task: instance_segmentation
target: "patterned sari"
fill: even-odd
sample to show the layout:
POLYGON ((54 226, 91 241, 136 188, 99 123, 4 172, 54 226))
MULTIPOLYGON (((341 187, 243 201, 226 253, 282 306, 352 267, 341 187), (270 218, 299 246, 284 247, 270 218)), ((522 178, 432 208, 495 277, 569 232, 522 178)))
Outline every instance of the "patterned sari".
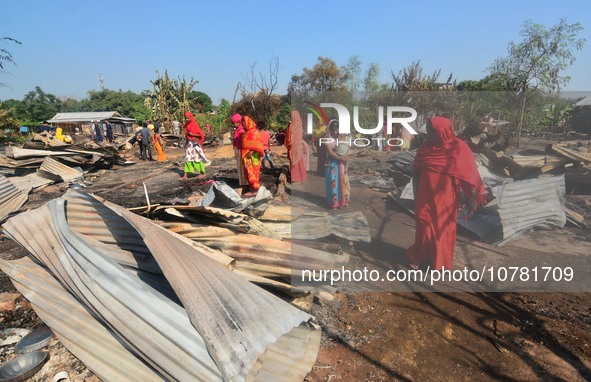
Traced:
MULTIPOLYGON (((331 157, 330 155, 326 154, 325 161, 325 176, 326 196, 328 207, 334 209, 348 206, 350 193, 350 189, 347 171, 347 164, 331 157)), ((327 128, 327 135, 329 138, 333 138, 330 134, 330 129, 327 128)), ((336 143, 330 143, 332 150, 336 147, 336 143)))
POLYGON ((260 134, 253 120, 249 116, 244 116, 243 121, 244 121, 245 133, 242 138, 241 157, 247 177, 249 185, 253 190, 257 190, 261 187, 259 181, 260 173, 261 161, 264 154, 263 144, 260 138, 260 134))

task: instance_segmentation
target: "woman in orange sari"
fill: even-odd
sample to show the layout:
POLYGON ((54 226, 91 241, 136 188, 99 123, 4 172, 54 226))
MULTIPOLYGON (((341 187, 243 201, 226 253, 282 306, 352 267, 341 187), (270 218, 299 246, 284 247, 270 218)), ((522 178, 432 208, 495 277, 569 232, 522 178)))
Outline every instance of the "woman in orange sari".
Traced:
POLYGON ((255 123, 250 117, 244 115, 243 119, 245 131, 242 140, 241 156, 244 166, 250 188, 255 191, 260 188, 259 178, 260 174, 261 161, 264 154, 264 150, 260 135, 255 123))
POLYGON ((456 229, 459 199, 467 200, 463 207, 473 210, 486 203, 485 188, 477 169, 474 157, 467 144, 456 137, 452 127, 452 120, 438 116, 427 119, 427 131, 428 141, 419 148, 413 166, 413 183, 415 190, 415 223, 416 227, 415 242, 407 251, 406 255, 412 268, 416 269, 421 266, 427 265, 436 270, 451 269, 456 238, 456 229))
POLYGON ((161 162, 166 161, 166 157, 163 148, 163 141, 161 136, 160 129, 159 130, 155 132, 154 139, 154 146, 157 152, 157 161, 161 162))

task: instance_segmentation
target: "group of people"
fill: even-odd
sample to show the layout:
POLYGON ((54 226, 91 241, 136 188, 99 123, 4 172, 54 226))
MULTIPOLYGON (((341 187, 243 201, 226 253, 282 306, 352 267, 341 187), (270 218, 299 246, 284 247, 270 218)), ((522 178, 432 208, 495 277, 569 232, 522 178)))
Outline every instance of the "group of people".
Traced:
MULTIPOLYGON (((459 206, 465 211, 473 211, 486 203, 486 192, 471 151, 467 144, 455 136, 451 120, 441 116, 433 116, 426 121, 426 142, 419 147, 413 165, 413 183, 415 199, 415 221, 416 225, 415 242, 407 251, 406 255, 412 268, 430 265, 434 269, 451 269, 456 236, 456 226, 459 206)), ((274 168, 269 151, 269 134, 264 129, 259 130, 252 117, 235 114, 230 118, 234 127, 233 140, 239 185, 248 187, 249 191, 256 192, 260 187, 260 171, 266 161, 274 168)), ((338 120, 331 120, 326 127, 325 140, 318 148, 319 165, 325 178, 326 199, 327 207, 333 210, 349 206, 351 190, 348 173, 350 147, 348 138, 339 134, 338 120)), ((308 175, 310 149, 304 138, 302 121, 298 112, 293 110, 286 134, 285 144, 290 162, 291 179, 293 183, 304 183, 308 175)), ((187 142, 183 181, 187 179, 189 174, 197 172, 203 178, 208 161, 201 146, 205 135, 190 112, 186 112, 184 130, 187 142)))
POLYGON ((162 162, 166 161, 166 157, 164 151, 164 143, 161 134, 161 128, 150 127, 147 120, 136 130, 135 139, 139 146, 140 150, 140 160, 147 160, 151 161, 154 160, 152 156, 152 145, 157 153, 157 161, 162 162))
MULTIPOLYGON (((426 140, 418 149, 413 165, 413 187, 415 198, 415 242, 406 252, 410 267, 417 269, 426 265, 437 270, 451 269, 456 238, 456 231, 459 208, 467 214, 486 204, 487 196, 484 185, 477 168, 472 152, 467 144, 456 136, 450 119, 436 115, 426 120, 426 140)), ((331 120, 326 128, 324 137, 328 138, 318 148, 318 163, 317 174, 325 176, 326 198, 327 207, 332 210, 348 206, 351 190, 348 177, 349 150, 347 137, 339 134, 338 120, 331 120)), ((303 181, 300 159, 307 150, 307 146, 295 141, 300 140, 305 143, 302 138, 301 119, 292 113, 292 122, 288 130, 286 145, 292 145, 287 151, 291 157, 291 167, 292 180, 296 182, 303 181), (300 147, 299 152, 294 149, 294 143, 300 147)), ((403 135, 403 141, 410 142, 411 138, 403 135)), ((407 144, 401 149, 408 150, 407 144)))
POLYGON ((101 142, 105 139, 110 143, 112 143, 114 139, 113 128, 109 120, 104 120, 101 122, 98 120, 93 120, 91 126, 95 142, 101 142))

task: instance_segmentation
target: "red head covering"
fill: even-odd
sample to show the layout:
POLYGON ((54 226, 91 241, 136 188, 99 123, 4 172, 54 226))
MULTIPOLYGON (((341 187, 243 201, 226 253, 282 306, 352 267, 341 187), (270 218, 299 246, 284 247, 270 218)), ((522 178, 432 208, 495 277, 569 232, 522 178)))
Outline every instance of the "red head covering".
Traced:
POLYGON ((185 117, 189 117, 189 122, 186 122, 184 126, 186 138, 192 141, 198 140, 201 145, 204 139, 204 135, 200 127, 194 118, 191 111, 185 112, 185 117))
POLYGON ((264 155, 264 150, 262 142, 260 137, 260 133, 256 126, 255 122, 248 116, 244 116, 243 119, 245 130, 246 131, 242 139, 242 158, 250 151, 254 151, 258 152, 262 155, 264 155))
POLYGON ((236 149, 241 150, 242 148, 242 139, 245 132, 244 126, 242 122, 242 118, 243 119, 241 115, 236 113, 231 118, 231 122, 234 123, 240 123, 240 124, 235 130, 233 136, 233 144, 236 149))
POLYGON ((434 172, 445 173, 455 178, 460 189, 464 195, 468 197, 473 194, 475 195, 477 206, 485 204, 486 198, 485 188, 477 169, 475 161, 472 152, 466 143, 456 137, 452 127, 452 121, 446 118, 437 116, 430 119, 432 127, 441 140, 439 144, 435 144, 428 142, 424 144, 418 149, 416 157, 413 164, 413 170, 416 171, 426 170, 434 172))

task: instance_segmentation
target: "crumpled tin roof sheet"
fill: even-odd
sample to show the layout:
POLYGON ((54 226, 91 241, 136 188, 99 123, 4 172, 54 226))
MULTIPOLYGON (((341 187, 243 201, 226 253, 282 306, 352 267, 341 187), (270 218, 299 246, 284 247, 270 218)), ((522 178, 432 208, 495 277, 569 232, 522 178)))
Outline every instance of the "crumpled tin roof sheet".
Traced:
POLYGON ((49 157, 46 157, 41 166, 37 171, 38 174, 43 177, 54 180, 67 182, 72 181, 83 176, 85 174, 81 171, 63 164, 56 160, 49 157))
POLYGON ((292 239, 313 240, 332 235, 335 235, 351 241, 357 241, 370 242, 371 240, 369 224, 363 212, 359 211, 350 213, 335 215, 327 213, 308 213, 295 220, 291 224, 292 229, 291 236, 292 239))
POLYGON ((56 199, 34 211, 23 213, 10 220, 4 225, 6 232, 24 246, 30 245, 36 250, 32 253, 50 269, 76 298, 81 301, 123 339, 129 347, 167 379, 182 381, 212 381, 221 380, 221 374, 208 353, 202 338, 194 329, 184 309, 144 282, 141 277, 133 276, 122 267, 101 254, 95 247, 86 242, 82 236, 70 230, 66 222, 63 199, 56 199), (31 232, 39 233, 32 238, 31 232))
POLYGON ((4 220, 9 214, 18 210, 26 201, 28 197, 26 193, 14 186, 4 175, 0 175, 0 222, 4 220))
MULTIPOLYGON (((276 373, 273 351, 269 347, 296 328, 301 327, 304 334, 285 341, 290 344, 290 348, 280 350, 286 357, 289 353, 294 365, 303 362, 308 370, 313 365, 317 350, 313 350, 319 338, 319 332, 306 324, 312 317, 236 275, 228 271, 219 264, 204 256, 200 256, 196 250, 181 240, 170 240, 171 234, 166 230, 118 206, 105 202, 105 204, 119 213, 132 224, 140 233, 185 307, 194 325, 203 337, 225 380, 232 381, 240 381, 254 378, 261 370, 271 375, 276 373)), ((305 373, 297 378, 301 379, 305 378, 305 373)))
POLYGON ((165 230, 144 219, 112 205, 107 205, 139 228, 149 250, 153 253, 167 278, 187 308, 187 313, 178 305, 148 285, 145 277, 135 275, 109 259, 96 244, 69 228, 64 207, 65 201, 59 198, 36 210, 23 213, 8 221, 5 227, 7 234, 23 245, 48 267, 61 283, 120 336, 139 356, 162 374, 165 379, 186 381, 199 380, 219 380, 222 374, 225 380, 241 380, 252 377, 256 380, 302 380, 314 363, 319 345, 320 331, 308 323, 311 317, 263 290, 249 283, 201 254, 199 250, 165 230), (191 320, 197 331, 189 323, 188 311, 191 320), (209 354, 215 359, 215 366, 209 354))
POLYGON ((10 158, 16 159, 38 157, 60 156, 71 155, 77 155, 74 153, 66 151, 46 150, 27 149, 14 146, 9 146, 6 151, 6 156, 10 158))
POLYGON ((154 212, 163 210, 175 216, 181 215, 187 217, 189 221, 200 223, 201 222, 206 222, 237 231, 245 233, 250 233, 272 238, 281 239, 281 237, 274 232, 269 230, 267 226, 256 218, 243 214, 234 212, 224 209, 207 206, 189 207, 191 206, 177 206, 173 207, 165 206, 158 206, 154 212))
POLYGON ((24 176, 16 176, 8 178, 10 182, 25 193, 28 194, 32 190, 40 188, 48 185, 53 183, 53 181, 49 179, 41 177, 35 173, 31 173, 24 176))
POLYGON ((63 344, 79 359, 100 378, 105 381, 124 381, 128 380, 155 381, 162 381, 162 377, 152 368, 143 362, 125 346, 117 334, 106 327, 93 315, 53 277, 41 266, 26 257, 17 260, 9 261, 0 260, 0 267, 7 275, 13 279, 17 288, 31 303, 39 317, 49 326, 63 344))
MULTIPOLYGON (((565 191, 565 182, 564 175, 559 176, 544 176, 527 180, 502 182, 502 177, 483 177, 485 184, 494 185, 491 189, 495 199, 485 207, 480 209, 473 214, 466 216, 466 221, 461 210, 458 215, 458 224, 477 235, 483 241, 491 244, 502 245, 521 234, 535 227, 562 227, 566 224, 565 203, 564 199, 565 191)), ((414 197, 412 193, 412 184, 408 183, 399 198, 393 198, 403 206, 414 213, 414 197)))

